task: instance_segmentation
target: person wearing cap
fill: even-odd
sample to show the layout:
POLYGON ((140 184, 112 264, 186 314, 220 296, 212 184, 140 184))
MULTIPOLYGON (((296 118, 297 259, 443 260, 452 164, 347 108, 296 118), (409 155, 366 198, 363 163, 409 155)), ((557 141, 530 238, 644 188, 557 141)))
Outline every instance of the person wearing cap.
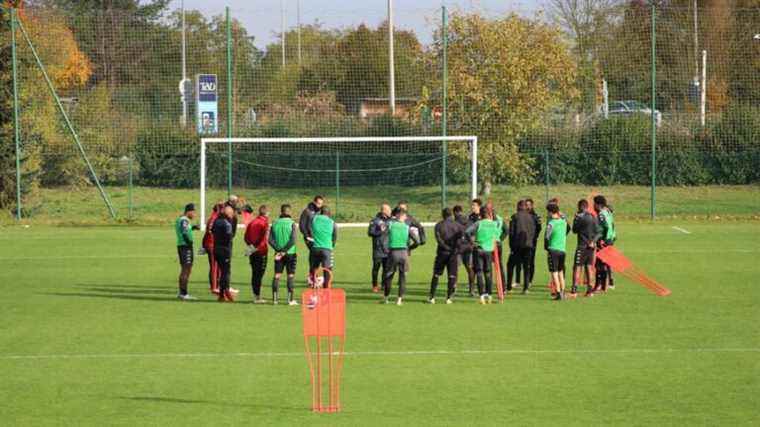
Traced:
POLYGON ((194 260, 193 243, 193 235, 192 231, 200 228, 196 225, 191 225, 191 221, 195 218, 195 207, 193 203, 186 204, 183 214, 177 218, 174 224, 179 262, 181 268, 178 281, 179 287, 178 299, 185 301, 196 299, 188 294, 188 284, 194 260))

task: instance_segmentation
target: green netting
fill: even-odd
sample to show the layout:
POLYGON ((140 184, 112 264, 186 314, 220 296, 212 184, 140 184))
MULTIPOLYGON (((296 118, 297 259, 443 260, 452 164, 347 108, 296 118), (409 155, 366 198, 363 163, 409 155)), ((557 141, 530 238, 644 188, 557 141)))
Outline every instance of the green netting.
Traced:
MULTIPOLYGON (((690 1, 670 1, 653 7, 643 2, 595 2, 591 10, 572 9, 573 1, 551 0, 542 16, 523 10, 489 10, 467 7, 448 10, 445 43, 441 10, 399 6, 394 34, 395 114, 391 114, 389 95, 388 27, 384 3, 358 10, 305 6, 297 20, 294 9, 287 9, 284 27, 274 13, 254 5, 232 11, 229 29, 222 8, 213 16, 190 10, 186 15, 186 75, 191 78, 200 73, 218 76, 218 136, 253 137, 351 137, 443 134, 444 103, 448 135, 477 135, 480 143, 480 187, 507 192, 493 197, 511 197, 537 185, 551 195, 567 185, 582 187, 634 186, 644 201, 651 200, 652 164, 656 165, 658 186, 757 185, 760 132, 760 40, 755 37, 760 11, 753 3, 740 1, 694 10, 690 1), (653 153, 652 123, 657 146, 653 153)), ((149 221, 175 199, 163 191, 191 191, 199 186, 199 141, 192 102, 188 107, 188 126, 184 129, 178 84, 182 74, 182 13, 159 5, 130 2, 108 8, 77 6, 62 0, 41 0, 20 11, 19 17, 46 68, 86 152, 120 216, 149 221), (130 182, 142 193, 155 190, 156 197, 129 202, 130 182)), ((267 153, 234 147, 230 182, 225 149, 210 155, 209 184, 224 191, 229 184, 238 192, 291 188, 294 194, 310 194, 317 190, 337 194, 340 186, 364 204, 364 195, 349 192, 350 187, 372 194, 373 186, 387 186, 388 199, 398 186, 428 194, 437 187, 440 201, 443 158, 434 153, 441 147, 410 146, 393 153, 366 146, 364 154, 304 144, 293 154, 288 147, 274 146, 267 153)), ((84 216, 107 218, 90 176, 25 41, 17 32, 22 160, 22 190, 26 217, 68 217, 74 202, 90 206, 84 216)), ((15 211, 15 155, 12 149, 11 84, 2 84, 2 169, 0 209, 15 211)), ((10 14, 3 8, 0 26, 0 81, 10 83, 10 14)), ((459 189, 466 177, 454 151, 446 166, 452 189, 459 189)), ((468 192, 465 185, 456 197, 463 204, 468 192)), ((659 213, 681 212, 665 203, 659 213)))

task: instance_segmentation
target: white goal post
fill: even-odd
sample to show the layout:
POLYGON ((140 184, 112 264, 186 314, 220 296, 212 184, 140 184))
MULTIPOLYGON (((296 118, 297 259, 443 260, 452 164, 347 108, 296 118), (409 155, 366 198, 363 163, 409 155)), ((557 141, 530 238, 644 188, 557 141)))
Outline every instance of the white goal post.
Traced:
POLYGON ((320 144, 325 143, 384 143, 405 142, 409 143, 418 142, 465 142, 469 144, 470 166, 471 170, 470 185, 471 198, 477 198, 478 166, 478 136, 403 136, 399 137, 335 137, 291 138, 287 137, 273 138, 202 138, 200 142, 200 226, 205 230, 206 218, 207 150, 209 146, 215 145, 250 144, 306 143, 320 144))

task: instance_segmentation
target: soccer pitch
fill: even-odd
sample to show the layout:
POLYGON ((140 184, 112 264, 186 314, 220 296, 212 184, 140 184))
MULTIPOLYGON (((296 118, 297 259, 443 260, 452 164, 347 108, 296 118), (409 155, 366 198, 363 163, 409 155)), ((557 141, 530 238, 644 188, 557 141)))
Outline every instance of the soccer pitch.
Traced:
MULTIPOLYGON (((616 290, 593 298, 553 302, 548 297, 545 254, 538 253, 536 286, 530 295, 513 295, 502 305, 481 306, 461 292, 467 285, 460 270, 460 294, 454 305, 425 305, 435 247, 434 241, 414 252, 406 305, 379 305, 380 296, 370 292, 370 243, 365 228, 341 229, 336 254, 336 285, 347 291, 347 341, 342 393, 343 412, 337 414, 310 413, 310 383, 303 348, 300 307, 250 304, 249 267, 238 235, 232 274, 233 285, 241 291, 237 304, 218 304, 207 290, 205 257, 197 257, 189 291, 201 300, 184 304, 175 299, 178 268, 172 227, 7 227, 0 229, 0 282, 6 286, 0 297, 0 419, 3 425, 226 425, 237 424, 264 425, 474 425, 705 424, 748 425, 760 422, 760 289, 757 285, 760 225, 757 221, 621 223, 618 246, 638 265, 674 292, 662 299, 619 277, 616 290)), ((299 245, 298 294, 304 289, 306 249, 299 245)), ((270 255, 264 295, 269 299, 272 268, 270 255)))

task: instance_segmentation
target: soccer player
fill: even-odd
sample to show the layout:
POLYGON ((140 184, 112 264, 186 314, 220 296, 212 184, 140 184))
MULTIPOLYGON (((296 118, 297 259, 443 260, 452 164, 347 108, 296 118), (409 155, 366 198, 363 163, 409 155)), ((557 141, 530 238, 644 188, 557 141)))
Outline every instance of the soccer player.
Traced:
POLYGON ((433 275, 431 281, 430 294, 428 302, 435 305, 435 295, 439 280, 445 269, 448 274, 448 280, 446 304, 452 304, 457 282, 458 270, 458 251, 461 240, 464 233, 464 227, 454 219, 450 208, 446 208, 442 210, 442 220, 436 224, 434 230, 437 243, 437 250, 433 270, 433 275))
POLYGON ((214 242, 212 230, 213 224, 224 207, 224 202, 219 200, 212 209, 211 215, 207 221, 202 244, 203 249, 208 258, 209 268, 208 278, 209 280, 209 289, 211 293, 219 295, 218 286, 219 270, 214 260, 214 242))
MULTIPOLYGON (((598 241, 598 246, 600 249, 606 246, 614 245, 616 238, 616 233, 614 221, 614 217, 608 205, 605 196, 598 195, 593 198, 595 208, 598 213, 598 217, 600 230, 600 237, 598 241)), ((606 292, 608 286, 614 290, 614 282, 612 278, 612 272, 609 266, 597 258, 596 263, 596 284, 594 288, 594 292, 600 291, 606 292)))
POLYGON ((535 231, 532 249, 531 250, 529 264, 530 269, 529 274, 529 280, 528 287, 532 286, 533 279, 535 274, 535 264, 536 252, 538 247, 537 243, 542 229, 542 223, 541 216, 536 213, 533 199, 529 197, 525 199, 526 207, 534 222, 535 231))
POLYGON ((254 303, 265 303, 261 296, 261 292, 262 280, 266 270, 268 249, 268 237, 270 228, 269 221, 269 208, 265 205, 261 205, 258 209, 258 216, 251 220, 246 227, 244 238, 245 242, 248 246, 246 252, 249 256, 249 260, 252 272, 251 281, 251 285, 254 303))
POLYGON ((418 245, 416 246, 423 246, 426 242, 426 237, 424 228, 420 222, 414 217, 409 213, 408 202, 404 200, 398 202, 397 206, 399 209, 403 209, 406 213, 406 222, 411 228, 415 228, 419 234, 418 245))
POLYGON ((582 199, 578 201, 578 210, 573 221, 572 229, 573 233, 577 234, 577 246, 574 259, 573 280, 573 284, 571 290, 571 296, 575 298, 583 274, 587 285, 586 296, 593 296, 591 278, 595 255, 596 241, 598 237, 597 231, 598 225, 596 218, 589 211, 589 205, 587 200, 582 199))
POLYGON ((493 209, 489 206, 486 206, 483 211, 483 217, 468 229, 466 233, 474 238, 475 245, 474 256, 475 271, 477 279, 478 291, 480 295, 480 304, 490 304, 492 301, 492 295, 493 279, 492 274, 493 252, 496 242, 499 238, 501 231, 499 225, 494 219, 493 209))
POLYGON ((279 282, 283 271, 287 271, 287 281, 288 305, 294 306, 298 304, 294 296, 294 280, 297 262, 296 243, 297 226, 291 215, 291 206, 288 204, 282 204, 280 210, 280 217, 276 220, 272 226, 269 238, 269 244, 275 253, 275 274, 272 282, 273 304, 278 304, 278 298, 279 282))
MULTIPOLYGON (((471 297, 477 296, 474 289, 476 275, 474 267, 474 243, 472 240, 471 236, 466 233, 463 237, 463 249, 461 253, 461 259, 467 273, 468 281, 468 291, 471 297)), ((469 216, 463 218, 460 222, 466 230, 481 219, 482 200, 478 198, 472 200, 471 205, 471 211, 469 216)))
POLYGON ((215 221, 213 225, 214 247, 214 259, 220 270, 218 302, 233 302, 234 300, 230 287, 232 245, 235 233, 233 223, 235 215, 234 209, 229 205, 224 207, 220 215, 215 221))
POLYGON ((564 299, 565 281, 565 266, 566 238, 568 231, 568 225, 566 220, 560 215, 559 206, 555 203, 549 203, 546 208, 548 213, 549 219, 547 223, 544 241, 547 254, 549 270, 553 286, 556 291, 555 301, 564 299))
POLYGON ((382 274, 381 278, 385 276, 386 270, 386 264, 389 252, 388 245, 388 222, 390 219, 391 209, 389 204, 383 203, 375 217, 370 221, 368 229, 368 236, 372 238, 372 254, 373 260, 371 280, 372 280, 372 291, 375 293, 379 292, 379 286, 378 275, 382 267, 382 274))
POLYGON ((330 272, 325 271, 323 286, 328 287, 330 276, 333 265, 333 252, 337 239, 337 225, 331 217, 331 212, 328 206, 321 206, 321 213, 314 215, 308 228, 311 235, 312 242, 309 255, 310 267, 309 275, 311 283, 316 287, 318 283, 314 273, 320 266, 330 272))
POLYGON ((508 267, 508 290, 511 290, 513 282, 513 273, 519 266, 523 275, 523 294, 528 294, 530 286, 530 261, 531 253, 535 248, 535 237, 537 233, 534 219, 527 209, 527 205, 524 200, 520 200, 517 205, 517 213, 512 217, 509 228, 509 241, 511 253, 510 258, 512 261, 512 265, 508 267))
POLYGON ((195 218, 195 205, 191 203, 185 206, 183 214, 176 219, 175 226, 176 239, 179 262, 181 268, 178 281, 179 292, 177 298, 184 301, 195 300, 188 292, 188 284, 192 269, 194 259, 193 244, 193 236, 192 231, 199 228, 195 225, 191 225, 191 221, 195 218))
POLYGON ((408 258, 410 250, 419 245, 419 237, 409 232, 411 228, 408 224, 406 210, 396 207, 392 213, 392 217, 389 223, 389 254, 387 272, 383 279, 384 297, 384 303, 388 305, 392 281, 397 270, 399 272, 398 285, 398 294, 397 305, 402 305, 405 292, 406 278, 406 274, 408 271, 408 258))
POLYGON ((408 202, 404 200, 400 200, 397 205, 397 208, 402 209, 406 212, 406 224, 410 226, 410 235, 415 236, 418 244, 410 247, 409 251, 409 255, 406 260, 407 264, 406 269, 406 273, 410 272, 410 263, 411 253, 413 249, 426 243, 426 237, 424 228, 420 222, 409 213, 408 202))
POLYGON ((299 229, 304 239, 306 246, 310 249, 313 243, 313 239, 310 227, 314 216, 322 212, 322 208, 325 200, 323 196, 317 194, 302 212, 299 219, 299 229))

